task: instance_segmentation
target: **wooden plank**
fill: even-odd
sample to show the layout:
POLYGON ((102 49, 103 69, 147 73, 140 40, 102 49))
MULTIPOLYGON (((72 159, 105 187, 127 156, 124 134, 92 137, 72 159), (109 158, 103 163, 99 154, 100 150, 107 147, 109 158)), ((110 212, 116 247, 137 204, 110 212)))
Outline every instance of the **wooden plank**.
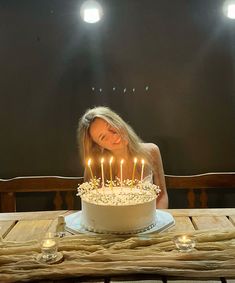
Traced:
POLYGON ((40 219, 54 219, 58 217, 60 215, 64 215, 69 211, 65 210, 61 210, 59 211, 46 211, 28 212, 22 212, 4 213, 0 213, 0 220, 33 220, 40 219))
POLYGON ((11 212, 16 210, 16 200, 15 193, 13 192, 0 192, 0 197, 1 203, 0 207, 1 209, 0 211, 7 212, 11 212))
MULTIPOLYGON (((131 274, 127 275, 123 275, 111 276, 110 279, 110 282, 115 282, 119 283, 123 282, 128 283, 126 282, 132 283, 130 282, 143 283, 161 283, 166 282, 166 278, 167 277, 156 274, 131 274)), ((104 282, 109 282, 105 280, 104 282)), ((105 279, 109 279, 109 278, 105 278, 105 279)))
POLYGON ((5 240, 10 241, 25 241, 39 239, 46 233, 50 226, 52 222, 52 220, 35 220, 37 221, 29 220, 22 220, 17 223, 8 234, 5 238, 5 240))
POLYGON ((61 192, 68 192, 69 196, 65 193, 65 202, 68 206, 68 210, 73 208, 73 198, 76 194, 78 185, 83 182, 83 177, 72 177, 50 176, 26 176, 22 177, 17 177, 10 179, 0 179, 0 212, 15 212, 17 208, 16 205, 16 193, 37 192, 56 192, 56 197, 53 203, 56 203, 55 209, 61 209, 64 201, 64 198, 61 197, 61 192))
MULTIPOLYGON (((72 210, 61 210, 59 211, 46 211, 30 212, 26 212, 4 213, 0 213, 0 220, 8 220, 39 219, 53 219, 57 218, 60 214, 63 215, 67 215, 72 213, 76 211, 72 210)), ((226 216, 235 217, 235 208, 229 208, 227 209, 166 209, 165 211, 169 212, 170 213, 175 217, 179 217, 200 216, 226 216)))
POLYGON ((219 279, 211 280, 195 280, 197 279, 193 280, 173 280, 167 279, 167 283, 216 283, 221 282, 219 283, 223 282, 219 279))
MULTIPOLYGON (((57 217, 56 219, 52 220, 52 221, 49 228, 48 227, 48 232, 56 232, 56 228, 58 221, 57 217)), ((68 235, 73 235, 73 233, 67 231, 63 231, 65 232, 65 236, 68 235)))
POLYGON ((0 221, 0 236, 2 236, 4 238, 7 234, 14 226, 16 222, 17 221, 11 220, 9 221, 0 221))
POLYGON ((164 281, 160 280, 137 280, 139 279, 133 280, 117 280, 119 279, 115 280, 116 279, 110 281, 110 282, 125 283, 161 283, 164 281))
POLYGON ((170 209, 164 210, 170 213, 174 216, 212 216, 210 215, 219 216, 235 216, 235 208, 213 208, 209 209, 170 209))
POLYGON ((0 179, 0 191, 9 193, 10 192, 42 192, 63 191, 73 191, 76 193, 78 185, 82 183, 83 181, 83 177, 72 177, 50 176, 25 176, 23 177, 17 177, 10 179, 0 179))
POLYGON ((165 179, 167 188, 182 189, 201 189, 205 188, 209 189, 213 189, 218 188, 216 189, 229 188, 234 189, 235 187, 235 172, 214 172, 212 173, 206 173, 194 175, 179 176, 175 175, 165 175, 165 179))
MULTIPOLYGON (((189 231, 193 230, 193 226, 188 216, 193 216, 193 223, 197 229, 220 228, 227 228, 235 226, 235 209, 170 209, 165 211, 169 211, 174 217, 176 221, 176 226, 171 229, 174 231, 189 231), (229 220, 225 217, 220 217, 224 215, 229 215, 229 220), (210 228, 208 224, 210 220, 210 228), (214 218, 212 219, 212 215, 214 218)), ((75 211, 69 211, 63 210, 65 211, 32 212, 10 213, 0 213, 0 220, 10 221, 25 220, 54 220, 48 228, 52 231, 55 230, 57 219, 59 215, 67 215, 75 211)), ((27 228, 30 232, 31 227, 27 228)), ((9 226, 10 225, 15 222, 10 222, 9 226)))
POLYGON ((50 226, 48 228, 48 232, 56 232, 56 228, 58 221, 57 217, 56 219, 52 220, 51 221, 50 226))
POLYGON ((224 228, 228 229, 234 227, 232 223, 230 222, 226 216, 194 216, 193 218, 192 216, 192 221, 197 230, 207 229, 224 228))
POLYGON ((230 218, 229 219, 234 226, 235 226, 235 216, 233 215, 228 217, 230 218))
POLYGON ((173 226, 173 227, 168 230, 170 231, 193 231, 195 230, 193 225, 191 221, 188 217, 177 216, 173 218, 175 219, 175 226, 173 226))

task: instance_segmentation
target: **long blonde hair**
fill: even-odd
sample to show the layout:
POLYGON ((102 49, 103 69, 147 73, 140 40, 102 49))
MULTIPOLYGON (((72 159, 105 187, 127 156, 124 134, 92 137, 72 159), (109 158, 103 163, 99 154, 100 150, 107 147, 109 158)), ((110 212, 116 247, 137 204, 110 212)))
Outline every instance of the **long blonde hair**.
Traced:
MULTIPOLYGON (((110 125, 115 128, 122 138, 127 140, 128 144, 127 145, 130 156, 140 156, 141 158, 145 158, 148 164, 152 164, 150 155, 141 145, 142 141, 134 131, 131 126, 127 123, 116 113, 109 108, 104 106, 100 106, 87 110, 84 115, 80 118, 77 132, 77 136, 80 154, 80 156, 83 162, 87 162, 87 159, 90 158, 93 160, 93 167, 94 175, 98 177, 100 176, 100 172, 99 165, 101 156, 111 157, 111 151, 102 148, 92 140, 89 131, 90 126, 95 119, 96 118, 100 118, 106 121, 110 125)), ((105 172, 107 169, 105 167, 105 172)))

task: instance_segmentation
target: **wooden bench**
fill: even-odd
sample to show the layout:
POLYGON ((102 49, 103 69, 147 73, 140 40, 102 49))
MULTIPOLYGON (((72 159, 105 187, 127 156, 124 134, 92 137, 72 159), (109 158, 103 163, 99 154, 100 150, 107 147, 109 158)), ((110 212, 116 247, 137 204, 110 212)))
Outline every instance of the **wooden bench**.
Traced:
POLYGON ((183 176, 169 175, 165 175, 166 185, 167 189, 187 189, 187 194, 188 208, 196 208, 196 196, 195 191, 200 190, 199 200, 201 208, 208 208, 208 199, 207 190, 216 189, 221 189, 219 190, 228 189, 235 189, 235 172, 219 172, 215 173, 207 173, 196 175, 183 176))
POLYGON ((55 196, 53 202, 55 210, 60 210, 64 202, 67 209, 74 209, 74 195, 79 184, 83 182, 83 177, 71 177, 49 176, 30 176, 28 177, 18 177, 10 179, 0 179, 0 204, 1 212, 13 212, 17 211, 16 204, 16 193, 39 192, 55 192, 55 196), (62 192, 65 192, 65 198, 62 197, 62 192))
MULTIPOLYGON (((55 192, 55 196, 53 201, 54 205, 54 209, 59 210, 61 209, 64 202, 67 209, 74 209, 74 196, 79 183, 83 183, 83 177, 70 177, 48 176, 37 176, 35 177, 18 177, 10 179, 0 179, 0 204, 1 212, 14 212, 17 210, 16 205, 16 193, 39 192, 55 192), (62 192, 65 192, 65 198, 62 198, 62 192)), ((200 195, 199 199, 200 203, 200 207, 205 208, 208 206, 208 201, 207 190, 216 189, 235 189, 235 172, 221 172, 217 173, 208 173, 197 175, 183 176, 169 175, 165 175, 166 183, 167 188, 175 190, 182 189, 187 189, 188 208, 192 208, 196 207, 196 196, 195 191, 200 189, 200 195)))

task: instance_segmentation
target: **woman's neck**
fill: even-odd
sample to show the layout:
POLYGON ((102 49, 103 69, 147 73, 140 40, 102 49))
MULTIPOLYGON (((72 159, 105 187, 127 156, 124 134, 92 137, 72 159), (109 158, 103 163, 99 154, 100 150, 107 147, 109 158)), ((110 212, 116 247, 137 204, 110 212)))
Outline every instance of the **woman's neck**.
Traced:
POLYGON ((112 155, 113 154, 115 159, 119 161, 122 159, 124 160, 128 160, 130 158, 130 154, 128 149, 126 146, 125 148, 118 150, 112 151, 112 155))

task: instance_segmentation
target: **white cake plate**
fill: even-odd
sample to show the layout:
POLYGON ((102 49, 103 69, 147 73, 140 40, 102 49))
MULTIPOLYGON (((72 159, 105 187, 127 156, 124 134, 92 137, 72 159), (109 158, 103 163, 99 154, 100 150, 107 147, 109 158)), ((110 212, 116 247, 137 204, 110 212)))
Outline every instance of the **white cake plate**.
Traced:
MULTIPOLYGON (((173 217, 170 213, 160 210, 156 210, 156 225, 150 229, 143 232, 137 234, 147 234, 155 232, 161 232, 175 225, 175 221, 173 217)), ((81 224, 81 211, 79 211, 64 217, 66 218, 65 219, 66 225, 66 230, 74 234, 78 234, 81 233, 95 235, 102 234, 100 233, 90 232, 85 229, 81 224)))

